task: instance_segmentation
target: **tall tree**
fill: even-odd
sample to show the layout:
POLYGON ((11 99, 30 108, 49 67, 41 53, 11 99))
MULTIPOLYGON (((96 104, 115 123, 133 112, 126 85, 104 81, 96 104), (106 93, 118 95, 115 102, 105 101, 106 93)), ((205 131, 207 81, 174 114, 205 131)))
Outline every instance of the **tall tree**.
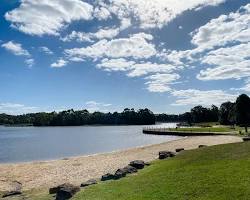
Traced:
POLYGON ((241 125, 245 127, 245 131, 248 132, 248 128, 247 128, 250 123, 250 99, 247 95, 243 94, 239 96, 236 101, 235 110, 237 124, 241 125))
POLYGON ((226 125, 230 125, 232 121, 231 119, 230 121, 230 117, 232 120, 233 115, 232 117, 233 112, 232 114, 232 110, 234 107, 235 103, 229 102, 224 102, 226 103, 222 103, 219 110, 219 120, 220 124, 226 125))

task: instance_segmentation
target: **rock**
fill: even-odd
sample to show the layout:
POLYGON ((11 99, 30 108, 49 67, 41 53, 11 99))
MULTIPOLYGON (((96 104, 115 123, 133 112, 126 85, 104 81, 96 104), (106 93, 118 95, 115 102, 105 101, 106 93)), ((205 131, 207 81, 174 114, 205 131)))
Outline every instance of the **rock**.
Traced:
POLYGON ((97 181, 95 179, 91 179, 81 184, 81 187, 86 187, 92 185, 97 184, 97 181))
POLYGON ((250 141, 250 137, 244 137, 243 140, 244 142, 249 141, 250 141))
POLYGON ((207 145, 199 145, 199 148, 203 148, 208 146, 207 145))
POLYGON ((115 178, 116 177, 112 174, 108 173, 106 174, 101 177, 101 181, 114 180, 115 178))
POLYGON ((184 148, 178 148, 177 147, 176 152, 179 152, 184 151, 184 148))
POLYGON ((135 172, 139 171, 134 167, 129 165, 123 168, 123 170, 125 170, 127 174, 137 173, 135 172))
POLYGON ((137 169, 143 169, 145 165, 145 162, 141 160, 134 160, 136 161, 131 161, 129 165, 137 169))
POLYGON ((9 197, 9 196, 13 196, 22 194, 21 190, 22 188, 22 183, 21 183, 17 181, 13 181, 12 183, 13 189, 4 193, 3 192, 2 198, 9 197))
POLYGON ((80 187, 72 185, 72 184, 65 183, 65 184, 60 185, 56 187, 50 188, 49 191, 50 194, 56 194, 56 200, 64 200, 69 199, 75 195, 76 193, 80 191, 80 187))
POLYGON ((53 190, 56 191, 56 200, 66 200, 72 198, 76 193, 80 191, 80 187, 72 185, 73 184, 63 184, 61 185, 55 188, 58 188, 53 190))
POLYGON ((114 177, 115 180, 125 177, 127 173, 126 170, 122 169, 119 169, 115 172, 114 177))
POLYGON ((23 193, 19 190, 13 190, 15 191, 11 191, 5 192, 2 196, 2 198, 9 197, 10 196, 19 195, 23 193))
POLYGON ((174 152, 166 151, 160 151, 159 154, 159 159, 165 159, 170 157, 174 157, 175 155, 175 153, 174 152))

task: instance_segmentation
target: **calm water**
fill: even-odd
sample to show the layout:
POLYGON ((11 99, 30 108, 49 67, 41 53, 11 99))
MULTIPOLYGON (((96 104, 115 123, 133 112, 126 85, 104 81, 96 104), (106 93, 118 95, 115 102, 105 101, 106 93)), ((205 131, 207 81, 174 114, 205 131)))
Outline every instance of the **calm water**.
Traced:
MULTIPOLYGON (((0 126, 0 163, 18 162, 40 160, 45 160, 63 158, 73 156, 94 154, 97 153, 107 152, 145 145, 153 144, 176 139, 179 137, 173 136, 162 136, 146 135, 142 134, 142 126, 91 126, 69 127, 8 127, 0 126)), ((157 126, 170 127, 175 127, 175 124, 163 124, 157 126)))

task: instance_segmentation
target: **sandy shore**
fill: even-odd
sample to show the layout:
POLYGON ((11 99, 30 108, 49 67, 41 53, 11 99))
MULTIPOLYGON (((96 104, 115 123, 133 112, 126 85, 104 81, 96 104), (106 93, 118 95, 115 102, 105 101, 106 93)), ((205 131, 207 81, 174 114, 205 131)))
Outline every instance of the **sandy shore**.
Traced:
POLYGON ((120 151, 109 153, 87 156, 69 158, 69 159, 51 161, 41 162, 35 162, 15 164, 0 164, 0 191, 10 190, 15 185, 15 181, 21 182, 23 185, 23 190, 28 190, 33 188, 44 187, 46 188, 67 182, 80 185, 78 184, 91 178, 100 178, 103 174, 114 171, 119 168, 127 165, 130 161, 138 159, 146 161, 151 161, 157 158, 159 150, 169 150, 173 151, 177 148, 193 149, 198 147, 199 144, 210 145, 215 145, 219 144, 240 142, 243 140, 239 137, 233 136, 200 136, 195 137, 190 137, 160 144, 136 148, 120 151))

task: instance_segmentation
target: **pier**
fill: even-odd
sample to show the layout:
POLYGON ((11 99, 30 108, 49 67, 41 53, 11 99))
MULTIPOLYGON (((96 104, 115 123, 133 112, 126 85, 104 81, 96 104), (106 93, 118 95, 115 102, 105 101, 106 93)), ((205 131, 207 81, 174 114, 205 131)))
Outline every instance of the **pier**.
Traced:
POLYGON ((210 131, 204 132, 192 131, 194 130, 186 131, 175 130, 168 128, 159 128, 147 127, 143 128, 143 134, 160 135, 167 135, 184 136, 202 136, 219 135, 232 135, 232 132, 214 132, 210 131))

